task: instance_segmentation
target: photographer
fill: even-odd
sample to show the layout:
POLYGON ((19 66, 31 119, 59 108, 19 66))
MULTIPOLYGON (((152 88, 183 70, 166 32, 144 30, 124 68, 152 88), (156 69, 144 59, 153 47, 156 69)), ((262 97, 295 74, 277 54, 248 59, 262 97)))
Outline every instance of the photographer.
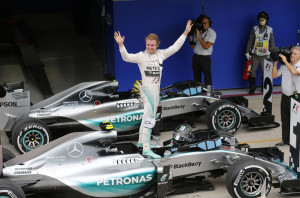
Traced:
POLYGON ((263 75, 264 60, 268 57, 269 53, 269 49, 275 47, 273 32, 272 28, 268 26, 269 16, 265 11, 261 12, 257 15, 258 26, 253 27, 249 37, 246 49, 246 51, 245 55, 248 60, 253 62, 252 63, 251 68, 248 80, 249 80, 249 94, 254 94, 256 88, 255 81, 256 76, 256 72, 258 68, 258 65, 260 65, 262 73, 262 77, 263 75))
POLYGON ((272 77, 275 78, 282 76, 282 81, 281 85, 282 89, 281 108, 282 133, 282 142, 281 142, 275 145, 277 146, 281 146, 285 144, 289 145, 290 131, 290 104, 291 98, 296 90, 299 94, 300 88, 300 47, 296 46, 291 49, 292 53, 290 56, 291 63, 287 62, 287 57, 282 54, 278 54, 281 60, 284 64, 282 64, 280 68, 277 70, 277 65, 278 61, 274 62, 273 68, 272 71, 272 77))
POLYGON ((194 28, 196 29, 196 33, 194 30, 194 35, 190 35, 189 39, 190 43, 190 45, 193 49, 194 53, 192 60, 193 73, 195 82, 196 81, 201 82, 201 75, 203 71, 204 77, 204 84, 212 86, 211 65, 211 57, 210 57, 213 51, 213 44, 215 43, 216 37, 216 32, 212 29, 209 27, 213 24, 212 23, 209 17, 205 15, 200 15, 194 23, 194 28))

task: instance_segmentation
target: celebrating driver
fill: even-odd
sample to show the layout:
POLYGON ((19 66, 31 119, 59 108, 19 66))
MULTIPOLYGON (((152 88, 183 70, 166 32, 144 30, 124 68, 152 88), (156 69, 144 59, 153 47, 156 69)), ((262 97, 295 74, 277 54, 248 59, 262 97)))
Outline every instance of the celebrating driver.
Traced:
POLYGON ((159 103, 160 85, 162 70, 163 61, 178 51, 184 43, 187 36, 190 31, 193 23, 189 20, 183 33, 173 45, 166 49, 162 50, 157 49, 160 42, 158 36, 155 34, 150 34, 145 38, 146 44, 146 50, 135 54, 129 54, 124 46, 124 42, 125 36, 121 36, 120 32, 114 32, 114 38, 118 44, 121 55, 124 61, 138 64, 142 78, 142 83, 140 91, 142 100, 144 105, 144 113, 141 126, 140 125, 139 135, 138 146, 143 148, 143 155, 150 156, 154 158, 160 158, 160 156, 151 151, 150 146, 150 141, 152 129, 155 124, 155 117, 157 109, 159 103))

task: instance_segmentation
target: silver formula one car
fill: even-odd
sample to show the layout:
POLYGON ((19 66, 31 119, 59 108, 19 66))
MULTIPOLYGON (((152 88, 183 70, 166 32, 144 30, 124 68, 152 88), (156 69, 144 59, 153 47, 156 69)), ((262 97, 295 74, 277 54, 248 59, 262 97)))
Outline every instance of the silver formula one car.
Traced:
MULTIPOLYGON (((22 198, 28 195, 34 195, 47 194, 51 196, 74 197, 164 197, 171 193, 191 192, 191 176, 204 172, 210 172, 213 177, 221 176, 227 172, 226 179, 226 186, 230 195, 235 198, 254 198, 269 194, 273 184, 282 188, 280 192, 286 192, 292 188, 289 182, 297 181, 298 175, 282 163, 283 153, 277 148, 258 148, 254 149, 248 148, 244 150, 245 145, 237 145, 233 139, 227 145, 227 140, 220 137, 216 131, 202 130, 193 132, 191 140, 182 144, 174 144, 170 146, 170 141, 178 140, 177 137, 165 142, 167 146, 154 148, 153 151, 162 156, 162 159, 150 159, 141 155, 141 151, 133 142, 116 142, 117 134, 115 130, 109 131, 85 132, 72 133, 55 140, 44 146, 14 158, 0 165, 2 169, 0 181, 0 196, 16 198, 22 198), (188 185, 184 185, 186 179, 188 185)), ((8 160, 6 153, 7 150, 3 150, 3 159, 8 160)), ((298 189, 293 186, 293 191, 298 189)))
MULTIPOLYGON (((11 83, 3 83, 0 87, 0 130, 6 131, 16 149, 23 153, 45 144, 66 132, 99 130, 98 123, 105 121, 110 121, 118 132, 119 137, 137 134, 143 115, 143 105, 139 99, 138 95, 131 91, 117 92, 118 86, 118 81, 101 81, 99 82, 87 82, 79 84, 31 106, 30 103, 30 92, 24 91, 24 87, 21 82, 11 83)), ((260 115, 247 107, 247 100, 242 97, 220 98, 220 93, 214 92, 210 93, 206 86, 192 81, 184 81, 165 88, 161 89, 161 100, 160 104, 162 123, 171 118, 185 118, 193 112, 206 112, 207 126, 211 129, 227 131, 233 133, 237 131, 241 123, 247 123, 251 127, 271 127, 270 123, 274 123, 274 117, 269 118, 265 116, 260 115)), ((157 124, 158 130, 166 125, 157 124)))

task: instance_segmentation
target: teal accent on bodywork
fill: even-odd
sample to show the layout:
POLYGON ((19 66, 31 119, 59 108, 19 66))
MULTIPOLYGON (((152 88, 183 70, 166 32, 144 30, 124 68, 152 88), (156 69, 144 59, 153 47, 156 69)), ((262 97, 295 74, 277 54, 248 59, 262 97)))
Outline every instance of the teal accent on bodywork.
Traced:
POLYGON ((294 175, 295 178, 293 179, 298 179, 298 175, 292 168, 288 166, 283 162, 278 159, 276 160, 272 160, 272 161, 277 163, 283 166, 294 175))
POLYGON ((98 181, 92 180, 93 181, 83 182, 79 181, 75 182, 76 186, 75 188, 78 188, 82 193, 94 196, 101 197, 118 197, 123 196, 132 195, 141 191, 147 188, 156 181, 157 177, 157 173, 156 169, 151 171, 143 172, 139 174, 138 173, 129 175, 125 175, 117 177, 113 177, 99 178, 98 181), (120 182, 117 186, 117 178, 123 181, 133 181, 132 177, 133 178, 142 178, 142 177, 146 179, 146 181, 143 181, 139 183, 135 182, 126 184, 125 183, 120 184, 120 182), (147 181, 147 176, 151 174, 151 180, 147 181), (99 182, 101 179, 105 180, 105 185, 104 182, 100 183, 99 182))

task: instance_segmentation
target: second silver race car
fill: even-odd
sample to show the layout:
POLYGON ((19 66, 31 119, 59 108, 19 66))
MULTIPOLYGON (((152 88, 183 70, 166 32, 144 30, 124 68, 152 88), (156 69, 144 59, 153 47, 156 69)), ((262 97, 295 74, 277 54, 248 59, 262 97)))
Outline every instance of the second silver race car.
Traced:
MULTIPOLYGON (((131 90, 123 92, 117 92, 118 86, 118 81, 99 81, 95 82, 84 82, 59 93, 51 97, 30 106, 30 95, 29 91, 24 91, 24 86, 22 82, 8 83, 1 84, 0 89, 0 130, 6 131, 16 149, 20 152, 24 153, 48 143, 67 132, 99 130, 99 123, 106 121, 110 121, 118 132, 118 137, 127 137, 137 134, 143 115, 143 104, 137 94, 131 90)), ((206 121, 208 128, 233 133, 237 131, 242 123, 246 123, 251 127, 268 127, 273 126, 274 118, 269 119, 260 115, 247 107, 247 99, 241 97, 221 98, 219 92, 212 92, 208 90, 205 85, 192 81, 186 81, 177 83, 161 89, 161 100, 159 109, 161 122, 157 126, 155 130, 163 129, 168 124, 167 119, 186 119, 190 114, 192 117, 194 112, 206 112, 206 121)))

